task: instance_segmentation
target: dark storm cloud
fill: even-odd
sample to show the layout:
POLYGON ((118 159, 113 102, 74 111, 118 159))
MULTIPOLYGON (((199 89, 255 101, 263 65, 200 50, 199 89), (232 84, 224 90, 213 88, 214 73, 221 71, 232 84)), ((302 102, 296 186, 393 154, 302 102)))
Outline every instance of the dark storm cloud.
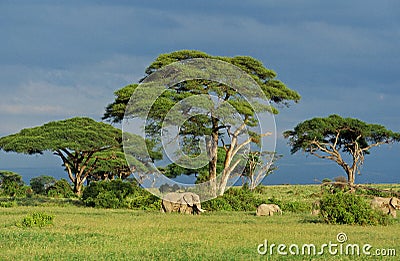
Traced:
POLYGON ((146 66, 161 53, 184 49, 198 49, 214 55, 250 55, 260 60, 268 67, 276 71, 280 79, 303 96, 303 101, 288 108, 280 108, 281 112, 277 117, 278 132, 294 127, 299 122, 315 116, 326 116, 332 113, 337 113, 347 117, 356 117, 368 122, 381 123, 394 130, 400 131, 400 123, 398 117, 400 93, 399 88, 400 48, 400 1, 373 1, 261 0, 239 1, 224 0, 216 1, 136 1, 126 0, 60 1, 56 0, 38 1, 12 1, 2 0, 0 4, 0 118, 4 124, 0 124, 0 135, 12 133, 24 127, 35 126, 51 120, 84 115, 100 119, 106 105, 112 101, 115 90, 129 83, 136 82, 143 76, 146 66))

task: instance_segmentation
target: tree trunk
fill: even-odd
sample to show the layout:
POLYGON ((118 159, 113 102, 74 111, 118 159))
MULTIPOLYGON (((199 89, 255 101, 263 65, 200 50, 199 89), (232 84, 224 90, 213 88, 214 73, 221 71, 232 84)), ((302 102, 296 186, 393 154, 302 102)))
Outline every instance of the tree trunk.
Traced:
POLYGON ((348 183, 350 188, 350 192, 353 193, 355 192, 354 181, 355 183, 355 169, 351 168, 347 173, 348 179, 348 183))
POLYGON ((218 132, 213 132, 211 136, 211 139, 209 143, 209 159, 210 157, 209 166, 209 179, 211 187, 212 194, 216 196, 217 190, 217 174, 218 146, 218 132))
POLYGON ((232 146, 226 153, 224 164, 224 169, 222 175, 221 181, 219 186, 219 190, 218 194, 222 196, 224 193, 226 188, 227 182, 231 172, 231 168, 230 168, 232 156, 232 146))
POLYGON ((213 196, 217 196, 217 175, 218 145, 219 134, 218 131, 218 119, 213 117, 212 118, 212 129, 211 138, 207 138, 206 140, 206 144, 209 161, 209 180, 211 188, 211 192, 213 196))
POLYGON ((82 194, 82 191, 83 183, 77 179, 76 179, 74 183, 73 193, 74 192, 79 198, 82 194))

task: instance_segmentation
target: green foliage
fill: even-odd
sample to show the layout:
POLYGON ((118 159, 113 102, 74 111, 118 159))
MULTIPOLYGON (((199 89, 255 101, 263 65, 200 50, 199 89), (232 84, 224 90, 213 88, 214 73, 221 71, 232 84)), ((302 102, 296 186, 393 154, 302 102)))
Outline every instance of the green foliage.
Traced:
POLYGON ((368 188, 364 188, 360 187, 356 189, 356 194, 358 195, 362 195, 378 197, 395 197, 399 195, 394 191, 383 191, 378 189, 368 188))
POLYGON ((296 201, 289 201, 291 202, 287 202, 279 204, 275 203, 276 204, 281 206, 282 211, 286 212, 301 213, 305 213, 305 212, 309 213, 311 209, 311 208, 310 204, 306 202, 296 201))
MULTIPOLYGON (((209 178, 209 169, 208 165, 206 165, 200 168, 196 169, 190 169, 182 167, 179 165, 175 163, 171 163, 165 167, 160 167, 159 169, 163 174, 164 175, 169 178, 174 178, 180 175, 189 175, 196 174, 197 178, 196 183, 201 183, 207 181, 209 178)), ((223 171, 224 165, 224 160, 226 152, 222 147, 218 147, 217 169, 217 173, 221 173, 223 171)))
POLYGON ((290 197, 292 198, 282 200, 274 196, 270 197, 266 197, 266 193, 264 190, 269 187, 260 186, 252 191, 245 186, 241 188, 233 187, 226 191, 224 195, 202 203, 202 208, 211 211, 217 211, 221 210, 226 211, 255 211, 258 206, 263 203, 271 204, 275 204, 279 206, 283 212, 301 213, 310 212, 311 208, 311 203, 300 200, 295 197, 290 197))
MULTIPOLYGON (((234 115, 226 109, 226 116, 223 122, 212 113, 201 115, 197 114, 187 119, 183 116, 199 110, 209 110, 210 99, 204 97, 208 95, 216 95, 243 117, 245 124, 249 127, 256 126, 258 122, 256 111, 278 113, 278 109, 257 102, 261 95, 252 91, 248 92, 245 98, 236 89, 221 82, 214 82, 205 78, 182 81, 162 91, 153 102, 152 91, 144 90, 149 86, 132 84, 125 87, 115 92, 115 100, 107 106, 103 119, 113 122, 121 122, 125 115, 135 118, 145 118, 147 123, 145 127, 146 138, 159 145, 162 122, 173 126, 178 122, 184 120, 180 128, 179 136, 183 153, 193 158, 200 153, 199 143, 199 137, 212 134, 216 140, 222 141, 224 135, 229 135, 230 128, 238 120, 231 116, 234 115), (192 101, 190 106, 183 104, 175 107, 178 111, 165 122, 166 114, 171 112, 171 108, 184 99, 196 95, 196 105, 192 101), (135 93, 135 106, 127 106, 130 96, 135 93), (149 113, 142 108, 150 108, 149 113)), ((228 64, 230 68, 238 67, 248 74, 257 84, 268 100, 279 105, 287 105, 291 101, 299 102, 300 96, 297 92, 290 89, 280 81, 276 79, 276 73, 266 67, 259 61, 253 57, 245 56, 228 57, 214 56, 195 50, 182 50, 160 55, 145 71, 146 75, 143 81, 152 77, 164 69, 168 70, 168 64, 193 58, 205 58, 218 60, 220 66, 228 64)), ((183 169, 173 165, 162 169, 168 177, 172 177, 182 174, 197 174, 197 183, 206 181, 222 172, 215 169, 220 167, 215 161, 211 161, 209 166, 195 170, 189 169, 183 169)), ((249 132, 253 144, 261 143, 260 133, 249 132)), ((217 158, 223 161, 226 156, 218 149, 217 158)), ((207 142, 209 151, 214 151, 217 142, 213 144, 207 142)), ((182 70, 189 67, 182 66, 182 70)), ((152 161, 154 157, 150 155, 152 161)))
MULTIPOLYGON (((277 74, 272 70, 265 68, 263 64, 255 58, 247 56, 226 57, 216 56, 212 56, 200 51, 194 50, 181 50, 173 52, 159 55, 155 61, 145 70, 147 76, 172 63, 188 59, 197 58, 204 58, 220 60, 234 65, 246 72, 259 84, 267 97, 272 102, 286 105, 288 101, 292 100, 298 102, 301 97, 297 92, 288 88, 280 81, 276 79, 277 74)), ((103 117, 103 120, 108 120, 114 123, 118 123, 122 121, 126 110, 125 110, 131 96, 138 86, 137 84, 130 84, 114 92, 115 98, 114 102, 110 104, 106 107, 106 111, 103 117)), ((167 94, 162 96, 160 100, 157 101, 164 106, 157 106, 154 108, 161 109, 172 106, 166 106, 174 97, 167 94)), ((200 93, 202 82, 196 81, 192 81, 185 85, 190 87, 185 90, 192 90, 195 92, 200 93)), ((213 91, 221 92, 221 88, 213 91)), ((180 99, 187 97, 184 94, 180 99)), ((233 106, 237 107, 236 105, 232 103, 233 106)))
POLYGON ((288 130, 283 133, 284 137, 289 139, 292 154, 301 151, 312 154, 319 158, 332 160, 344 169, 347 175, 349 184, 353 186, 355 178, 355 174, 360 167, 364 162, 364 156, 370 153, 370 149, 385 143, 400 142, 400 134, 386 129, 384 126, 376 124, 369 124, 354 118, 343 118, 337 115, 330 115, 329 117, 321 118, 317 117, 300 123, 292 130, 288 130), (348 154, 352 157, 350 162, 345 161, 341 153, 348 154))
POLYGON ((202 203, 202 207, 204 210, 211 211, 232 211, 233 209, 233 208, 230 202, 224 197, 225 195, 225 194, 222 196, 218 196, 218 197, 207 201, 202 203))
POLYGON ((131 209, 152 210, 160 210, 161 208, 161 199, 160 199, 146 190, 143 189, 139 187, 136 187, 135 193, 133 195, 129 195, 126 200, 127 206, 127 207, 131 209))
POLYGON ((180 50, 170 53, 162 54, 144 71, 149 75, 161 68, 172 63, 188 59, 199 58, 217 59, 234 65, 238 67, 250 75, 261 87, 266 95, 272 102, 279 103, 283 103, 288 100, 292 100, 296 101, 300 100, 300 95, 296 92, 288 88, 281 82, 275 78, 278 75, 272 70, 265 68, 261 61, 249 56, 224 57, 218 56, 213 56, 197 50, 180 50))
POLYGON ((103 122, 98 122, 92 119, 85 117, 77 117, 69 119, 50 122, 38 127, 23 129, 18 133, 0 138, 0 148, 7 152, 13 151, 18 153, 33 154, 41 154, 45 151, 51 151, 61 158, 66 169, 69 172, 71 181, 74 185, 74 192, 79 196, 85 179, 89 176, 91 168, 87 167, 88 162, 95 152, 119 147, 122 140, 122 135, 121 130, 103 122))
POLYGON ((124 179, 131 175, 131 172, 127 163, 124 152, 118 148, 113 150, 103 151, 95 153, 93 157, 89 161, 88 167, 92 167, 95 169, 90 173, 89 180, 104 180, 109 179, 120 178, 124 179))
POLYGON ((0 171, 0 194, 11 197, 22 197, 26 195, 27 186, 26 188, 22 179, 22 178, 19 174, 9 171, 0 171))
POLYGON ((322 183, 328 183, 332 182, 332 180, 328 178, 324 178, 322 181, 322 183))
POLYGON ((126 105, 127 105, 132 95, 136 88, 137 88, 138 84, 130 84, 114 92, 115 97, 115 101, 106 107, 106 111, 103 117, 101 118, 104 120, 108 120, 114 123, 118 123, 121 122, 125 114, 126 105))
POLYGON ((82 200, 87 206, 101 208, 113 208, 115 209, 120 208, 143 209, 161 209, 161 200, 147 191, 141 188, 136 183, 125 182, 119 179, 115 180, 93 182, 84 190, 82 200))
POLYGON ((11 201, 0 201, 0 207, 7 208, 17 207, 18 205, 17 201, 13 200, 11 201))
POLYGON ((73 192, 72 188, 69 182, 65 179, 60 179, 62 180, 57 180, 53 185, 47 188, 47 194, 49 197, 60 198, 69 198, 76 197, 76 196, 73 192))
POLYGON ((265 203, 261 199, 257 197, 255 193, 254 193, 248 189, 238 188, 231 188, 224 193, 224 195, 218 197, 202 203, 202 208, 206 210, 217 211, 221 210, 228 211, 255 211, 260 204, 265 203))
POLYGON ((379 225, 377 224, 386 225, 389 223, 389 217, 381 212, 376 210, 372 209, 369 203, 364 198, 351 193, 338 192, 333 194, 327 193, 324 194, 320 202, 320 215, 326 223, 333 224, 365 225, 379 225))
POLYGON ((134 192, 133 184, 119 180, 105 181, 91 182, 89 186, 87 186, 83 193, 82 198, 83 202, 88 206, 92 207, 113 208, 119 208, 126 207, 125 202, 126 197, 134 192))
POLYGON ((242 186, 249 186, 253 191, 262 180, 259 178, 264 174, 264 178, 272 173, 279 168, 276 165, 276 161, 283 157, 275 152, 266 152, 268 151, 260 152, 257 151, 248 153, 246 157, 247 161, 241 175, 246 178, 245 182, 242 186), (263 163, 262 158, 265 158, 266 162, 272 162, 268 169, 265 170, 262 174, 258 173, 257 168, 262 167, 263 163))
POLYGON ((41 126, 21 130, 19 133, 0 138, 0 148, 7 152, 12 151, 19 153, 31 154, 42 153, 45 151, 55 151, 65 149, 75 151, 90 151, 105 147, 118 146, 121 139, 121 131, 105 123, 97 122, 92 119, 84 117, 76 117, 69 119, 49 122, 41 126))
POLYGON ((41 228, 48 225, 52 225, 53 223, 54 216, 53 215, 49 215, 44 212, 35 212, 31 214, 30 214, 25 217, 24 217, 22 221, 16 223, 16 226, 19 227, 24 228, 39 227, 41 228))
POLYGON ((39 194, 45 195, 46 194, 48 189, 55 184, 57 180, 54 177, 50 176, 40 175, 42 176, 35 177, 30 180, 30 185, 34 193, 39 194))
POLYGON ((356 143, 362 148, 368 147, 371 143, 384 142, 392 142, 400 140, 400 133, 396 133, 386 129, 384 126, 375 124, 368 124, 357 119, 349 118, 343 118, 337 115, 331 115, 326 118, 314 118, 303 122, 299 124, 291 131, 284 132, 284 137, 289 138, 289 142, 292 147, 291 152, 294 153, 300 150, 304 150, 305 152, 309 152, 312 150, 319 149, 311 142, 316 141, 322 143, 328 143, 333 144, 335 140, 336 136, 340 132, 336 145, 336 147, 345 152, 351 152, 356 143))

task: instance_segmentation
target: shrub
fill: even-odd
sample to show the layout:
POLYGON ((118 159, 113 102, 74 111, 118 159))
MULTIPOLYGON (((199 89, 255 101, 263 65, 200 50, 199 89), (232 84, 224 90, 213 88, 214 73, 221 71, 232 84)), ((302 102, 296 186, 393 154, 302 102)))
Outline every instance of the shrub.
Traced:
POLYGON ((397 195, 397 193, 395 191, 391 190, 392 191, 387 191, 371 188, 364 187, 360 187, 356 189, 356 194, 361 195, 366 195, 380 197, 396 197, 397 195))
POLYGON ((134 189, 132 184, 121 180, 113 180, 111 181, 103 181, 91 182, 89 186, 85 188, 82 197, 83 202, 88 206, 94 207, 111 208, 120 208, 127 207, 125 203, 125 199, 129 194, 133 194, 134 189))
POLYGON ((138 186, 133 195, 129 195, 126 199, 126 204, 128 208, 132 209, 153 210, 157 210, 161 209, 161 199, 160 199, 154 195, 147 191, 139 187, 138 186))
POLYGON ((219 197, 209 200, 203 203, 202 204, 202 208, 208 211, 219 211, 217 210, 231 211, 233 210, 232 207, 223 196, 219 196, 219 197))
POLYGON ((18 203, 14 200, 12 201, 0 201, 0 207, 9 208, 13 207, 17 207, 18 205, 18 203))
POLYGON ((47 225, 52 225, 54 216, 46 214, 47 213, 41 212, 36 212, 26 216, 21 222, 17 222, 16 225, 18 227, 26 228, 33 227, 43 227, 47 225))
POLYGON ((161 209, 161 201, 160 199, 144 189, 139 187, 136 183, 125 182, 121 180, 112 180, 110 181, 103 181, 93 182, 84 190, 82 198, 83 201, 87 206, 105 208, 120 208, 143 209, 161 209))
POLYGON ((371 208, 370 204, 364 198, 351 193, 338 192, 333 194, 325 193, 322 198, 320 204, 320 215, 326 223, 332 224, 369 225, 375 225, 379 224, 386 225, 389 223, 389 217, 380 212, 375 210, 371 208))
POLYGON ((328 178, 324 178, 322 181, 322 183, 328 183, 332 182, 332 180, 328 178))
POLYGON ((77 196, 73 193, 73 191, 71 185, 69 184, 67 180, 63 179, 56 181, 52 186, 48 187, 46 192, 49 197, 60 198, 69 198, 77 196))
POLYGON ((226 191, 224 195, 202 203, 202 208, 209 210, 219 210, 232 211, 230 210, 237 211, 255 211, 260 204, 264 203, 262 200, 255 196, 256 194, 244 187, 245 188, 232 188, 226 191))
POLYGON ((271 204, 275 204, 281 207, 283 205, 282 201, 274 197, 270 198, 267 199, 269 200, 265 203, 271 204))
POLYGON ((0 194, 11 197, 22 197, 26 195, 26 188, 23 181, 21 176, 19 174, 9 171, 0 171, 0 194))
MULTIPOLYGON (((309 203, 297 201, 292 201, 294 202, 286 202, 283 204, 281 204, 281 207, 282 211, 287 212, 301 213, 302 212, 310 212, 311 210, 311 206, 309 203)), ((277 205, 279 205, 278 203, 277 205)))
POLYGON ((50 176, 40 175, 42 176, 35 177, 30 180, 30 186, 34 193, 39 194, 45 195, 47 191, 47 189, 54 185, 57 181, 54 177, 50 176))

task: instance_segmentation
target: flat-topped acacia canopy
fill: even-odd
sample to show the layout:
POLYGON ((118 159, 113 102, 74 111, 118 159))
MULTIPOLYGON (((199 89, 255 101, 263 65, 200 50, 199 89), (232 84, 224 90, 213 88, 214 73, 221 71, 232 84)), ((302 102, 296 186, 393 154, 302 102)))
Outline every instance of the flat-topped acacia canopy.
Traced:
POLYGON ((28 154, 41 154, 45 151, 50 151, 61 158, 71 181, 74 185, 74 193, 80 195, 83 184, 90 173, 94 169, 96 164, 91 160, 96 152, 118 148, 120 147, 122 137, 121 130, 105 123, 99 122, 86 117, 76 117, 69 119, 49 122, 41 126, 24 129, 17 133, 0 138, 0 149, 9 152, 14 152, 28 154))
POLYGON ((284 137, 289 139, 292 154, 301 150, 311 154, 319 158, 329 159, 334 161, 344 169, 348 177, 348 181, 350 185, 354 185, 355 174, 363 163, 365 154, 369 154, 371 148, 387 143, 400 142, 400 134, 387 129, 384 126, 376 124, 369 124, 357 119, 351 118, 344 118, 337 115, 331 115, 324 118, 317 117, 300 123, 292 130, 284 131, 284 137), (352 161, 347 163, 340 152, 351 155, 352 161))

